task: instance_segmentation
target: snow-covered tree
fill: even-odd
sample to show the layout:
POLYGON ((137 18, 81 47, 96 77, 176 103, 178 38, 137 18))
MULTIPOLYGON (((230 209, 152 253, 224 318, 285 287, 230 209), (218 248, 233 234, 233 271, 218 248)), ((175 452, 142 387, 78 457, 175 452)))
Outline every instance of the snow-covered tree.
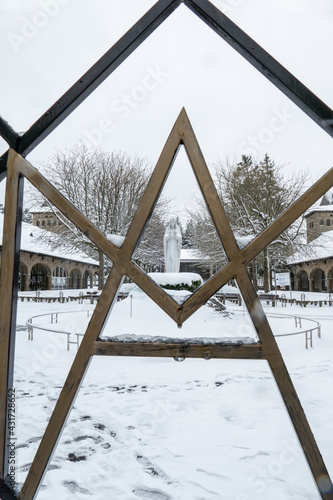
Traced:
MULTIPOLYGON (((242 156, 241 162, 232 164, 219 161, 214 165, 216 186, 230 223, 240 246, 242 246, 261 232, 269 225, 289 206, 298 198, 304 188, 307 178, 307 174, 303 172, 294 174, 287 178, 282 174, 282 167, 276 165, 266 154, 262 161, 256 162, 252 157, 242 156)), ((275 268, 282 267, 284 260, 292 251, 301 236, 302 231, 302 219, 292 225, 265 249, 249 266, 249 272, 256 286, 258 275, 263 274, 265 292, 269 290, 272 261, 275 268)), ((204 203, 193 215, 196 222, 196 234, 195 243, 202 253, 210 256, 215 260, 220 259, 219 265, 225 264, 225 258, 221 250, 221 244, 204 203), (202 227, 202 234, 200 237, 200 227, 202 227)))
POLYGON ((183 233, 183 248, 192 248, 194 243, 195 235, 195 226, 194 222, 191 218, 186 221, 185 229, 183 233))
MULTIPOLYGON (((150 170, 147 160, 137 157, 132 158, 120 151, 110 152, 99 149, 90 149, 81 144, 69 150, 63 151, 56 151, 50 161, 45 164, 43 170, 55 187, 104 234, 125 236, 150 178, 150 170)), ((157 206, 146 228, 141 242, 135 254, 135 260, 139 260, 145 264, 152 264, 162 257, 163 248, 164 216, 165 202, 161 201, 157 206), (160 239, 162 244, 156 244, 160 239)), ((53 238, 56 246, 60 234, 63 243, 70 248, 79 248, 98 260, 100 269, 99 283, 101 288, 103 283, 105 262, 105 257, 102 251, 96 248, 94 244, 55 209, 54 213, 58 216, 62 223, 53 238)))
POLYGON ((210 268, 216 270, 223 266, 227 260, 221 243, 216 231, 216 229, 208 210, 207 206, 203 199, 197 198, 195 201, 195 209, 191 209, 189 212, 190 219, 192 227, 190 243, 188 244, 188 248, 192 247, 196 249, 202 265, 210 268))

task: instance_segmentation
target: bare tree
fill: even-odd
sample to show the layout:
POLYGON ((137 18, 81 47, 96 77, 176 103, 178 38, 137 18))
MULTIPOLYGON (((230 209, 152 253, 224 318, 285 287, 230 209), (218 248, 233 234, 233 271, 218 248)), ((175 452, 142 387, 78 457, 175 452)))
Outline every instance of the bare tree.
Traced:
MULTIPOLYGON (((51 159, 43 167, 44 172, 57 189, 72 202, 75 207, 79 210, 101 231, 107 235, 114 235, 125 236, 150 178, 150 170, 147 160, 137 157, 131 158, 122 151, 108 152, 101 149, 89 149, 84 145, 80 144, 69 150, 63 151, 57 150, 51 159)), ((54 211, 62 224, 57 227, 57 231, 52 238, 56 246, 60 235, 62 241, 68 248, 73 250, 78 248, 99 261, 99 287, 102 287, 104 278, 105 256, 87 237, 50 205, 50 209, 54 211)), ((163 238, 164 223, 163 219, 165 202, 160 202, 153 214, 136 253, 136 259, 141 259, 145 264, 155 262, 158 256, 158 250, 154 249, 153 240, 156 244, 157 235, 161 232, 160 239, 163 238)))
POLYGON ((187 242, 188 247, 195 248, 198 252, 199 264, 203 267, 208 267, 215 271, 223 266, 227 261, 227 259, 222 245, 217 233, 216 228, 210 215, 206 204, 204 200, 200 198, 195 198, 195 208, 188 211, 189 220, 188 220, 187 225, 191 227, 190 238, 187 242))

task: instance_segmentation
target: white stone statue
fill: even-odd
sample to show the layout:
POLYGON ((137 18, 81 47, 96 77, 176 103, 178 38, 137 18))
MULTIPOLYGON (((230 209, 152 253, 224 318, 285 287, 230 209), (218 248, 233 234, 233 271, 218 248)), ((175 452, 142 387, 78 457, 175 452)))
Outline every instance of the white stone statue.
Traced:
POLYGON ((180 268, 180 255, 182 239, 181 232, 179 227, 175 216, 171 216, 167 227, 166 228, 164 238, 165 269, 166 272, 178 273, 180 268))

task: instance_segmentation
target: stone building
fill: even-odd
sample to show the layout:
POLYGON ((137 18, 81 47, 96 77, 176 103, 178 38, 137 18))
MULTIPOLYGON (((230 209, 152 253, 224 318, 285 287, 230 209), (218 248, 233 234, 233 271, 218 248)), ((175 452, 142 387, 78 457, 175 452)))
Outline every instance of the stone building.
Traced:
POLYGON ((331 193, 327 193, 322 199, 320 205, 312 207, 304 216, 306 221, 307 227, 307 242, 309 243, 319 237, 323 233, 327 231, 331 231, 333 228, 333 201, 331 193))
POLYGON ((320 203, 312 207, 304 216, 306 222, 307 232, 307 244, 304 249, 294 254, 288 261, 288 267, 290 271, 292 289, 299 291, 333 291, 333 198, 332 193, 327 193, 322 199, 320 203))
POLYGON ((196 249, 183 249, 182 247, 180 258, 180 272, 191 272, 196 273, 201 275, 203 279, 208 280, 213 274, 213 268, 207 263, 206 265, 199 253, 196 249))
MULTIPOLYGON (((60 242, 56 248, 51 244, 47 229, 50 227, 47 222, 52 220, 51 213, 41 211, 37 213, 44 213, 43 218, 39 218, 33 214, 35 224, 22 223, 20 262, 19 289, 22 291, 37 290, 59 290, 68 288, 72 289, 87 288, 93 287, 96 282, 98 273, 98 262, 90 258, 81 252, 77 251, 75 253, 69 252, 60 242), (46 223, 42 224, 43 219, 46 223), (40 224, 37 223, 39 219, 40 224)), ((3 214, 0 213, 0 260, 1 262, 3 214)))
POLYGON ((36 208, 29 211, 32 216, 32 224, 35 226, 40 227, 49 231, 57 231, 57 227, 58 228, 62 226, 61 218, 62 219, 61 213, 54 208, 53 212, 47 204, 43 204, 42 206, 36 208))

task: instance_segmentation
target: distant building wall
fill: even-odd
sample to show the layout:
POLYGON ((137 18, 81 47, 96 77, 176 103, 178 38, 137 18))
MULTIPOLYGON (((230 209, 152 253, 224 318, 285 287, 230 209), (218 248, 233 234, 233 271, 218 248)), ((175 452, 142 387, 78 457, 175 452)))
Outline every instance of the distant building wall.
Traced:
POLYGON ((301 291, 308 291, 312 292, 316 291, 321 292, 328 292, 333 291, 333 257, 329 258, 303 262, 292 265, 289 266, 291 274, 291 282, 292 290, 301 291))
POLYGON ((325 210, 321 210, 319 211, 314 211, 305 216, 306 220, 307 228, 307 241, 308 243, 319 237, 321 233, 328 231, 333 230, 333 214, 332 210, 323 211, 325 210))
POLYGON ((33 219, 33 225, 51 231, 55 231, 55 233, 58 229, 58 228, 62 226, 62 223, 56 215, 52 211, 44 212, 46 211, 41 211, 39 212, 34 212, 32 213, 33 219))
MULTIPOLYGON (((59 290, 67 288, 85 288, 94 287, 99 268, 98 265, 90 264, 82 262, 31 252, 21 251, 20 256, 20 267, 19 290, 24 291, 35 290, 39 289, 44 290, 50 290, 52 289, 59 290)), ((2 249, 0 246, 0 265, 2 249)))

